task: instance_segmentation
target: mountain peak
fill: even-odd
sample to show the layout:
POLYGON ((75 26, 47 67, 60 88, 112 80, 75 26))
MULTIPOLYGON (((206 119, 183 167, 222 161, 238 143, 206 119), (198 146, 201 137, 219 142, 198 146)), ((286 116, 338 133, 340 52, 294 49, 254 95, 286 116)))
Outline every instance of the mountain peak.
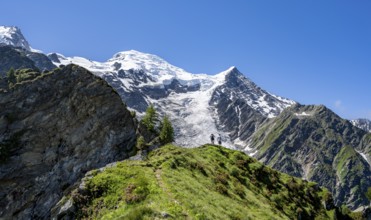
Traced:
POLYGON ((20 47, 25 49, 29 51, 32 51, 32 49, 19 28, 15 26, 0 26, 0 44, 10 45, 11 46, 20 47))

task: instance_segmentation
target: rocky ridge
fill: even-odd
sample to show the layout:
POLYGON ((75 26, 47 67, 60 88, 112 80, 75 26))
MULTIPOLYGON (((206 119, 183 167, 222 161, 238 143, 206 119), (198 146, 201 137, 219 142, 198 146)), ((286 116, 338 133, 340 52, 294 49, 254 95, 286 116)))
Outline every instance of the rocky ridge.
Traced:
POLYGON ((136 123, 116 92, 103 80, 93 75, 85 69, 75 65, 70 65, 46 74, 41 74, 33 79, 18 83, 12 88, 0 92, 0 143, 1 147, 0 182, 0 218, 31 219, 45 219, 50 217, 50 209, 87 171, 101 167, 111 162, 121 160, 128 157, 133 148, 136 137, 136 123))
POLYGON ((256 152, 255 157, 261 161, 280 171, 312 181, 318 182, 321 185, 326 187, 333 193, 336 204, 345 203, 350 207, 354 209, 360 206, 364 206, 368 205, 365 193, 368 187, 371 187, 371 172, 368 155, 370 155, 371 149, 371 135, 362 130, 355 127, 348 121, 341 118, 324 106, 308 106, 296 105, 287 109, 277 117, 269 121, 253 134, 250 144, 253 148, 252 150, 256 152))

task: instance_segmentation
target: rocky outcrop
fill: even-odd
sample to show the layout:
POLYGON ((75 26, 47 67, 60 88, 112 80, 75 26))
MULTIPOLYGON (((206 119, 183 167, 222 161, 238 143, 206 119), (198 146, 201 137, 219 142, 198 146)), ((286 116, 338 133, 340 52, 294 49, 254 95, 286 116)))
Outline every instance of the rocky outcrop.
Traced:
POLYGON ((29 68, 34 69, 38 69, 42 71, 48 70, 48 71, 52 70, 56 67, 45 54, 28 51, 23 48, 16 47, 5 45, 0 46, 0 76, 5 76, 8 71, 12 68, 14 69, 29 68))
POLYGON ((352 125, 349 121, 342 119, 324 106, 305 106, 297 105, 285 110, 282 114, 266 123, 258 131, 254 133, 251 144, 257 152, 255 156, 260 160, 274 168, 289 174, 317 182, 322 186, 326 187, 332 192, 336 204, 345 203, 352 209, 368 204, 365 194, 367 188, 371 186, 371 170, 367 160, 370 150, 371 135, 360 129, 352 125))
POLYGON ((73 65, 68 66, 40 76, 35 79, 16 84, 11 90, 0 92, 0 144, 1 148, 0 181, 0 218, 29 219, 45 219, 50 218, 50 210, 87 171, 103 166, 111 162, 127 158, 133 149, 136 136, 136 123, 116 92, 103 80, 95 76, 83 68, 73 65))
POLYGON ((15 69, 24 68, 28 68, 35 69, 37 68, 32 60, 26 56, 25 52, 21 49, 18 50, 11 46, 1 46, 0 44, 0 77, 2 77, 6 76, 6 74, 11 68, 15 69))

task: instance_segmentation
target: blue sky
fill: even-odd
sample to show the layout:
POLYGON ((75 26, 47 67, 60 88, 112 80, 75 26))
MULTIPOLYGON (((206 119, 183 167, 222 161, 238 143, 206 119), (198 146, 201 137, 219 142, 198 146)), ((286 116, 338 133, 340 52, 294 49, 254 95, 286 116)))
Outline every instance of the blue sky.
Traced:
POLYGON ((185 1, 163 0, 100 1, 96 0, 32 1, 13 0, 1 3, 0 24, 19 26, 31 45, 47 53, 58 52, 68 56, 82 56, 93 60, 104 61, 110 58, 115 52, 132 49, 158 55, 173 64, 193 73, 201 73, 216 74, 233 65, 261 87, 272 93, 295 100, 303 104, 324 104, 344 118, 371 118, 371 1, 363 0, 310 0, 305 1, 283 0, 239 0, 229 1, 211 0, 185 1))

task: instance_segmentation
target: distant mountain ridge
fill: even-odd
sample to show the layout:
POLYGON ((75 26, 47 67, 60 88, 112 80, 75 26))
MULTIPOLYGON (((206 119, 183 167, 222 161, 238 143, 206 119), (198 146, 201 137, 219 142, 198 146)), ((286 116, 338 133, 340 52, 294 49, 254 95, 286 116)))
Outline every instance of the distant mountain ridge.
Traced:
POLYGON ((286 109, 277 117, 264 124, 258 131, 254 133, 250 143, 256 153, 255 157, 274 168, 286 173, 312 181, 318 182, 319 184, 328 188, 334 194, 336 204, 343 202, 348 204, 351 208, 356 208, 366 203, 365 193, 368 187, 371 187, 371 166, 370 162, 371 142, 371 135, 360 129, 352 125, 349 121, 342 119, 330 110, 324 106, 308 106, 296 105, 286 109))

